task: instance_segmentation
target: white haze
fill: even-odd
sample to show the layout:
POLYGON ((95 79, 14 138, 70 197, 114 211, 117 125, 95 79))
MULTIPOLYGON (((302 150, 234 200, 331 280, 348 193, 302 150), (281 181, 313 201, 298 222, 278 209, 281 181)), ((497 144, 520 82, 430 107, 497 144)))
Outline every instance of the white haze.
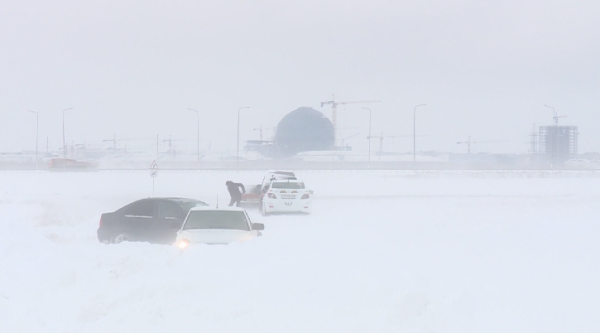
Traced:
MULTIPOLYGON (((35 146, 35 115, 24 110, 40 112, 40 150, 48 138, 51 150, 62 146, 62 109, 73 107, 65 116, 67 142, 107 145, 101 141, 113 138, 146 138, 150 143, 157 133, 164 139, 171 135, 192 151, 196 132, 196 115, 187 108, 201 110, 201 149, 235 150, 236 110, 244 105, 252 108, 242 111, 241 140, 258 139, 257 127, 273 128, 285 114, 301 106, 311 106, 330 116, 330 107, 321 108, 319 102, 329 100, 334 92, 338 101, 381 99, 382 103, 340 106, 339 125, 343 137, 361 133, 348 142, 360 150, 366 149, 367 115, 362 106, 373 109, 373 133, 398 136, 412 134, 412 108, 424 102, 427 106, 418 110, 419 150, 462 152, 465 148, 456 141, 496 141, 474 147, 474 151, 526 152, 529 133, 533 125, 550 125, 552 112, 545 103, 567 117, 560 123, 580 126, 580 152, 600 150, 600 119, 598 115, 600 70, 600 31, 597 24, 600 6, 596 1, 343 1, 304 1, 295 3, 272 1, 129 1, 5 1, 0 3, 0 151, 32 150, 35 146)), ((407 137, 386 140, 387 150, 411 151, 412 147, 407 137)))

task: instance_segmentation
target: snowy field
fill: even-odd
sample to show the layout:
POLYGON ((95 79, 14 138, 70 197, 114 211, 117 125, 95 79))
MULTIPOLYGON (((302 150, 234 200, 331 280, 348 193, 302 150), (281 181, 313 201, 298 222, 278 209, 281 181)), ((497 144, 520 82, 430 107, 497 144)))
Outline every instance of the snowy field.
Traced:
MULTIPOLYGON (((97 242, 96 231, 101 213, 113 211, 134 200, 152 195, 152 181, 147 172, 46 173, 42 172, 0 172, 0 332, 462 332, 599 332, 600 324, 600 178, 595 174, 515 172, 452 173, 370 172, 298 172, 315 192, 313 215, 261 217, 253 207, 249 209, 254 222, 265 223, 264 237, 226 246, 194 246, 183 252, 173 247, 140 243, 107 245, 97 242)), ((189 197, 223 205, 229 201, 224 182, 230 180, 256 184, 262 180, 262 172, 203 172, 159 172, 155 187, 156 195, 189 197)))

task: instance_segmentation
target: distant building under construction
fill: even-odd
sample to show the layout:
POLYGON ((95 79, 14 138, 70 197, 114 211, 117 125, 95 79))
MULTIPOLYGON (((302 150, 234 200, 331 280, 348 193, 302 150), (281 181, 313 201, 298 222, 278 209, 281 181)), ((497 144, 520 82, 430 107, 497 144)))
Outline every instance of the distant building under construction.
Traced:
POLYGON ((539 126, 540 153, 546 157, 546 159, 552 163, 563 163, 568 160, 575 157, 578 153, 578 126, 539 126))

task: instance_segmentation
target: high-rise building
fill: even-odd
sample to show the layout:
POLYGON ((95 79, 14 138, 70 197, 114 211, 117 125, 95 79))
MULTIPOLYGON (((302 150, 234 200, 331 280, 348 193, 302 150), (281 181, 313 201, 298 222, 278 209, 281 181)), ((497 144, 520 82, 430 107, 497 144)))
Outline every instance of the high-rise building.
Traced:
POLYGON ((562 163, 578 154, 578 126, 559 126, 555 125, 553 126, 539 126, 540 149, 540 153, 544 154, 549 162, 558 164, 562 163))

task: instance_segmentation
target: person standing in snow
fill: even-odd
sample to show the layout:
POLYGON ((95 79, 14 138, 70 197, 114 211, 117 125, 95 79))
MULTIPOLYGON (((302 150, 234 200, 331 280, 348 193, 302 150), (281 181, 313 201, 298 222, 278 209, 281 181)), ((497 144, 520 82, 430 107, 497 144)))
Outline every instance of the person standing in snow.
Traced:
POLYGON ((230 206, 231 206, 235 203, 237 207, 239 207, 241 199, 242 199, 242 193, 246 192, 243 184, 239 183, 235 183, 231 181, 227 181, 226 184, 228 190, 230 194, 231 198, 229 205, 230 206), (240 187, 242 191, 241 193, 240 191, 240 187))

